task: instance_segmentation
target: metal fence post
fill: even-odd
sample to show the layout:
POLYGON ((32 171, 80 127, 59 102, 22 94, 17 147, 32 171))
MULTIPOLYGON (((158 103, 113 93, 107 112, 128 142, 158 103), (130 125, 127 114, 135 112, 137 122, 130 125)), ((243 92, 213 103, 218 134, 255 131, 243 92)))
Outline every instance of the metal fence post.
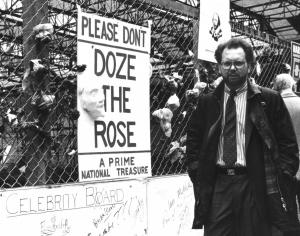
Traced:
MULTIPOLYGON (((26 185, 46 184, 47 174, 46 172, 47 162, 50 153, 49 146, 49 138, 39 130, 36 129, 36 126, 41 126, 42 130, 46 130, 49 126, 48 118, 41 115, 34 104, 32 94, 24 93, 23 99, 24 103, 24 123, 26 127, 24 127, 25 142, 23 156, 24 161, 26 165, 25 175, 27 179, 26 185)), ((49 50, 47 46, 36 43, 33 33, 33 27, 39 24, 48 22, 48 0, 23 0, 23 13, 22 17, 23 23, 23 42, 24 58, 23 63, 25 70, 29 67, 30 60, 35 59, 46 59, 49 55, 49 50)), ((33 91, 34 94, 41 91, 33 91)))

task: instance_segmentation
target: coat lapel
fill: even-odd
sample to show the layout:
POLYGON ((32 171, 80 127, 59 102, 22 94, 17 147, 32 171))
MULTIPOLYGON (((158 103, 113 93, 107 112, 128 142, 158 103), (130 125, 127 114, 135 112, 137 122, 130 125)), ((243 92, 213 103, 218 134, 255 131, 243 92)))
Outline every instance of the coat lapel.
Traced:
POLYGON ((246 113, 245 130, 245 151, 247 151, 248 146, 249 142, 252 132, 253 128, 253 124, 250 117, 250 114, 252 114, 254 109, 253 108, 254 104, 255 106, 253 99, 256 94, 260 94, 261 92, 255 85, 251 85, 249 81, 248 82, 247 101, 246 109, 246 113))
POLYGON ((273 145, 273 138, 268 122, 265 111, 264 110, 265 102, 261 99, 258 97, 261 96, 261 92, 256 85, 250 85, 248 91, 249 93, 247 97, 247 111, 248 113, 246 117, 245 138, 245 142, 246 152, 247 150, 252 131, 254 126, 255 126, 260 135, 268 148, 269 148, 270 150, 273 145))
POLYGON ((253 125, 250 118, 249 113, 249 107, 247 104, 247 111, 248 115, 246 115, 245 130, 245 150, 247 151, 248 146, 250 138, 252 133, 253 127, 253 125))
POLYGON ((217 119, 210 128, 208 134, 207 138, 207 142, 208 144, 213 136, 214 138, 215 132, 221 129, 221 122, 223 114, 223 96, 224 86, 224 82, 222 81, 220 85, 217 87, 213 93, 219 105, 219 115, 217 119))

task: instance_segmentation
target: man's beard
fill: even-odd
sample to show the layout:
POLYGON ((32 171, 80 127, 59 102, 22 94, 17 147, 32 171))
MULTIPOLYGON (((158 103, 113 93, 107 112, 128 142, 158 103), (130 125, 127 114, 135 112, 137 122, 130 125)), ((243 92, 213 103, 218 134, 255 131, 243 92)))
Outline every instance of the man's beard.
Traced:
POLYGON ((225 77, 223 77, 225 82, 228 87, 232 87, 237 88, 240 86, 241 86, 245 83, 246 79, 246 76, 242 77, 240 75, 232 73, 233 74, 229 74, 225 77))

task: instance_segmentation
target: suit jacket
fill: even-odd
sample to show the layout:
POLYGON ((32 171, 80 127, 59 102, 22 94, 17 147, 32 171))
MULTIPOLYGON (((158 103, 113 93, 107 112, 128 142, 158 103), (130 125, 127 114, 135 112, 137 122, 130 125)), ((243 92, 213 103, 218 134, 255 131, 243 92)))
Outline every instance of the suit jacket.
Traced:
MULTIPOLYGON (((268 171, 266 174, 266 155, 272 158, 271 162, 279 173, 284 173, 289 176, 294 176, 298 169, 299 160, 298 157, 298 149, 295 135, 289 115, 280 94, 272 90, 248 83, 245 131, 245 142, 247 170, 251 187, 252 187, 258 208, 262 217, 268 217, 267 196, 267 188, 266 179, 275 178, 268 171)), ((216 174, 216 159, 219 139, 221 131, 222 109, 223 100, 224 82, 222 82, 213 93, 204 95, 199 98, 198 105, 192 115, 188 125, 187 138, 187 159, 188 173, 193 183, 195 199, 195 207, 193 229, 202 228, 206 221, 210 207, 214 186, 216 174)))

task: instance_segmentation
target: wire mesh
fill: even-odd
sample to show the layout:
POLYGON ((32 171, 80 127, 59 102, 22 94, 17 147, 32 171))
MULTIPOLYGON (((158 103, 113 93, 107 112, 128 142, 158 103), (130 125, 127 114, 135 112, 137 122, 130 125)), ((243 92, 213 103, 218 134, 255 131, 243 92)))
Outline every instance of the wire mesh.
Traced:
MULTIPOLYGON (((1 109, 0 116, 0 188, 73 182, 78 182, 77 141, 77 120, 79 115, 76 109, 76 73, 82 69, 77 63, 76 21, 77 13, 76 3, 80 5, 83 11, 121 20, 143 26, 148 26, 148 20, 152 20, 150 58, 153 72, 150 81, 151 147, 152 175, 156 176, 182 173, 186 173, 185 153, 186 126, 197 100, 193 92, 196 82, 204 82, 207 86, 202 90, 206 94, 214 89, 218 75, 217 68, 214 63, 196 60, 198 19, 145 1, 133 0, 88 0, 80 1, 70 0, 28 1, 26 7, 22 6, 26 1, 5 1, 0 6, 0 84, 1 109), (35 50, 31 26, 47 22, 52 23, 54 30, 51 42, 37 53, 35 50), (42 80, 34 81, 28 79, 34 71, 37 66, 42 80), (41 61, 31 63, 32 67, 29 71, 30 60, 38 57, 41 61), (38 15, 41 9, 47 10, 46 14, 38 15)), ((243 37, 252 44, 262 71, 260 75, 253 71, 257 84, 271 87, 271 81, 284 63, 290 63, 290 45, 271 36, 256 33, 251 29, 232 24, 234 30, 233 37, 243 37)), ((194 7, 198 6, 198 1, 181 1, 194 7)))

